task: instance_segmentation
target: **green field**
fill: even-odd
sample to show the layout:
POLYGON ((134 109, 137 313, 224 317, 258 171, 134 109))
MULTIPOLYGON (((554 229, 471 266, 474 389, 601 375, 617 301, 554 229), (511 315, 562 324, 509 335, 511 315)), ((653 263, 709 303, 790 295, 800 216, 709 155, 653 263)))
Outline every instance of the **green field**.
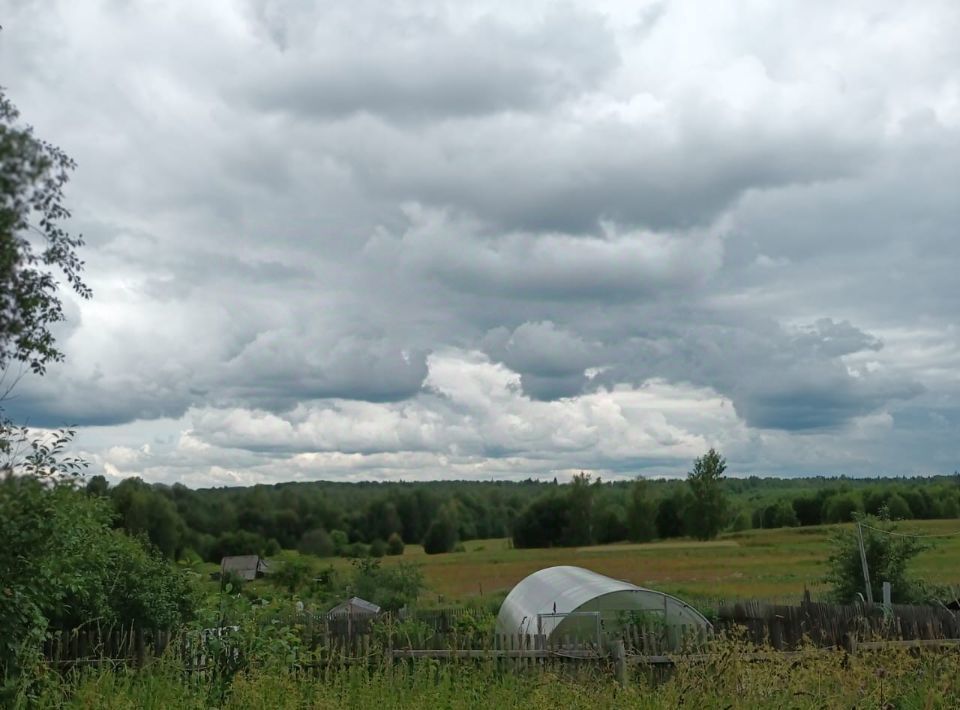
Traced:
MULTIPOLYGON (((710 542, 679 539, 643 544, 617 544, 579 548, 511 549, 508 539, 466 541, 463 552, 427 556, 419 545, 408 545, 402 557, 384 557, 385 566, 405 560, 422 566, 427 586, 424 603, 456 603, 490 596, 501 597, 526 575, 552 565, 578 565, 606 575, 662 590, 692 600, 716 600, 740 598, 761 598, 773 600, 798 600, 806 588, 815 596, 825 590, 822 579, 830 549, 830 534, 841 526, 816 526, 727 533, 710 542)), ((920 578, 931 583, 960 586, 960 536, 930 539, 936 546, 918 556, 911 570, 920 578)), ((932 536, 958 531, 960 523, 955 519, 901 522, 900 531, 932 536)), ((351 561, 341 558, 309 558, 316 570, 328 566, 343 570, 349 568, 351 561)), ((298 555, 285 551, 280 559, 298 555)))

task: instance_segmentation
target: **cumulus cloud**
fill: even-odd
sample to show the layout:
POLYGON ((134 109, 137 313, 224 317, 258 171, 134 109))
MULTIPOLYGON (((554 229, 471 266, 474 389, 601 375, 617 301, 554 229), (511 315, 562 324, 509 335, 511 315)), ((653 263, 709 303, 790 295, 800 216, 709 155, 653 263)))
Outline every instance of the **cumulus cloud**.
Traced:
POLYGON ((0 52, 8 93, 40 135, 62 146, 80 165, 68 191, 96 298, 66 305, 70 321, 57 331, 68 359, 41 378, 25 377, 4 407, 17 418, 39 426, 81 425, 81 443, 100 471, 211 485, 313 477, 522 476, 571 470, 679 472, 705 445, 720 444, 740 470, 754 472, 900 472, 954 470, 960 422, 956 278, 960 128, 960 10, 953 2, 810 4, 654 2, 373 2, 341 6, 276 0, 230 4, 17 3, 4 18, 0 52))

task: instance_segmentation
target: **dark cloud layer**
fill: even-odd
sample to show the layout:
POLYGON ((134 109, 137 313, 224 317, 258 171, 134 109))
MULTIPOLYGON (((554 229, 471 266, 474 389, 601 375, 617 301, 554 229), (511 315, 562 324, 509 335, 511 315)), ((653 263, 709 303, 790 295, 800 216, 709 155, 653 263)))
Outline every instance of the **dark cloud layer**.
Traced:
POLYGON ((787 4, 656 2, 364 2, 345 5, 255 0, 237 5, 21 3, 11 7, 0 35, 2 82, 39 134, 63 146, 81 165, 68 191, 96 298, 66 305, 71 320, 57 332, 69 359, 42 379, 24 377, 8 410, 36 426, 76 424, 96 467, 112 474, 220 485, 287 478, 564 475, 572 470, 675 473, 706 446, 720 446, 743 473, 952 471, 960 454, 960 336, 956 279, 960 129, 960 12, 954 2, 787 4))

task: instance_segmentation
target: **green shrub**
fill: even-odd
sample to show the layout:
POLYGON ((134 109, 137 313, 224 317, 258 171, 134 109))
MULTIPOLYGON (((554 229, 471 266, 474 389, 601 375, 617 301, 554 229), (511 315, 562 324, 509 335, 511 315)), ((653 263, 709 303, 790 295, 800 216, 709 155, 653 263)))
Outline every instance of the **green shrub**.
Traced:
POLYGON ((386 554, 392 556, 403 555, 405 546, 401 536, 395 532, 388 536, 386 554))
POLYGON ((317 528, 303 533, 298 548, 301 553, 312 555, 319 557, 329 557, 336 554, 336 546, 332 537, 324 528, 317 528))
MULTIPOLYGON (((897 530, 897 526, 889 520, 889 513, 883 508, 881 518, 857 515, 857 520, 863 523, 862 529, 864 549, 871 581, 871 589, 875 600, 882 600, 882 585, 884 581, 891 583, 893 600, 897 603, 911 603, 924 601, 927 595, 922 584, 909 576, 907 567, 911 560, 930 545, 925 541, 912 537, 886 534, 897 530)), ((832 586, 832 596, 841 603, 852 603, 865 589, 857 528, 837 530, 832 537, 833 551, 828 560, 828 573, 824 579, 832 586)))
POLYGON ((428 529, 423 541, 424 551, 428 554, 446 553, 453 551, 458 541, 458 531, 452 513, 445 509, 441 509, 437 516, 432 522, 428 529))
POLYGON ((150 544, 112 528, 112 512, 106 499, 85 494, 70 481, 42 482, 32 477, 7 476, 0 481, 0 581, 0 625, 5 640, 0 645, 0 678, 16 671, 17 658, 37 647, 49 628, 70 630, 95 619, 101 627, 140 625, 155 628, 171 628, 192 613, 193 599, 184 572, 174 569, 150 544))

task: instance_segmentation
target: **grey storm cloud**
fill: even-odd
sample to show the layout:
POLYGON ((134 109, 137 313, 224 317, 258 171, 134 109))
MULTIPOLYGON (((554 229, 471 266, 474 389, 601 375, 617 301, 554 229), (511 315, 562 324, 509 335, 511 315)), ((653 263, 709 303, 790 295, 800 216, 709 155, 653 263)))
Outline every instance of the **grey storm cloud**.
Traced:
POLYGON ((508 24, 489 12, 475 17, 456 17, 454 12, 422 12, 400 5, 354 6, 346 10, 332 6, 285 17, 276 5, 262 4, 256 13, 276 49, 234 89, 260 108, 325 119, 365 113, 393 120, 481 115, 504 111, 543 108, 590 90, 616 67, 619 61, 615 40, 601 14, 557 4, 529 22, 508 24))
POLYGON ((67 190, 95 298, 66 306, 70 320, 56 331, 68 358, 41 378, 24 376, 4 408, 34 426, 80 425, 80 443, 105 473, 217 485, 294 478, 522 477, 587 469, 615 473, 675 473, 707 446, 720 446, 739 472, 872 472, 952 471, 960 451, 960 328, 956 325, 960 161, 960 8, 953 2, 903 3, 581 2, 368 2, 341 4, 264 0, 225 4, 88 3, 14 3, 0 33, 2 84, 40 136, 62 146, 80 165, 67 190))

